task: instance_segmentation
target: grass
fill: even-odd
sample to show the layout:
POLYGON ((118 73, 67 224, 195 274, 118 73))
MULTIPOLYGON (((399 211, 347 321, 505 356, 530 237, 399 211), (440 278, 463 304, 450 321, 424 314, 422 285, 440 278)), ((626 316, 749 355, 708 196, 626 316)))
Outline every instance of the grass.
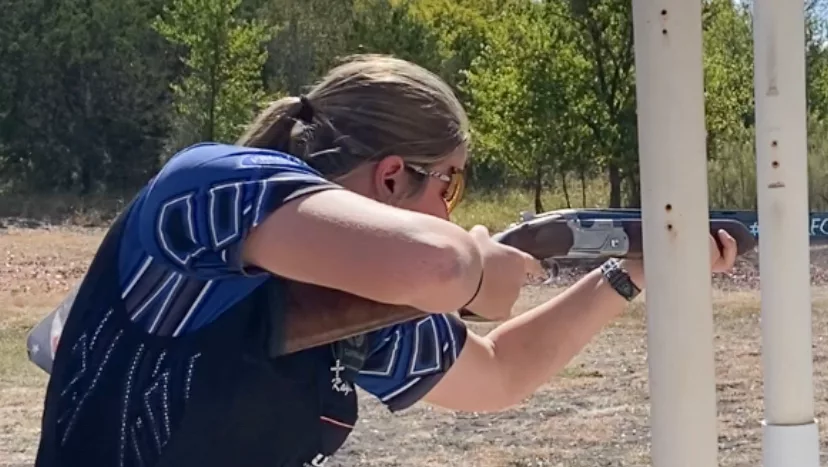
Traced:
POLYGON ((5 217, 6 222, 20 223, 24 226, 33 227, 45 224, 52 225, 79 226, 89 227, 102 225, 112 220, 117 214, 129 201, 131 194, 113 195, 78 196, 71 194, 54 194, 0 193, 2 200, 0 204, 0 227, 5 217))
MULTIPOLYGON (((46 195, 4 194, 0 206, 0 228, 4 222, 31 228, 47 225, 69 227, 93 227, 105 225, 113 219, 129 200, 130 195, 106 196, 46 195)), ((528 190, 511 189, 489 192, 471 189, 453 216, 454 221, 467 228, 477 224, 485 225, 493 230, 500 229, 517 220, 521 211, 534 211, 534 202, 531 194, 528 190)), ((544 211, 569 207, 561 187, 553 187, 544 191, 542 199, 544 211)), ((587 198, 589 207, 598 207, 606 205, 601 184, 597 181, 587 185, 587 198)), ((569 196, 580 200, 580 184, 569 188, 578 192, 569 196)), ((583 207, 572 200, 572 207, 583 207)))
MULTIPOLYGON (((534 212, 534 203, 532 194, 528 191, 512 189, 493 192, 485 192, 481 190, 471 191, 460 205, 453 217, 453 221, 466 228, 479 224, 487 226, 492 231, 501 229, 518 220, 521 211, 527 211, 534 212)), ((602 185, 597 181, 587 185, 587 205, 583 206, 574 199, 580 200, 580 194, 574 195, 570 192, 570 203, 568 203, 561 187, 552 187, 544 191, 542 201, 544 211, 574 207, 599 207, 606 206, 606 197, 603 193, 602 185)), ((580 186, 568 188, 580 192, 580 186)))

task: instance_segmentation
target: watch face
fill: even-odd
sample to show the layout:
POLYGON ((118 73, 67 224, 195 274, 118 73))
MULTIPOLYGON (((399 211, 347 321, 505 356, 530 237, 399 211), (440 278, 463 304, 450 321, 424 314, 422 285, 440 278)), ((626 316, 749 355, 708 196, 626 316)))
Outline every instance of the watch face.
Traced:
POLYGON ((619 263, 610 260, 602 265, 602 271, 604 276, 613 288, 626 299, 630 302, 637 294, 637 288, 626 273, 620 266, 619 263))

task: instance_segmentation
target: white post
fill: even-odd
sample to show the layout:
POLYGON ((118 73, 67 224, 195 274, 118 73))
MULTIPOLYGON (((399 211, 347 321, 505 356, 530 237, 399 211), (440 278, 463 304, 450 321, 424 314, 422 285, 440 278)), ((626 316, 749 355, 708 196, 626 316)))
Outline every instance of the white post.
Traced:
POLYGON ((717 465, 717 414, 715 384, 711 282, 709 254, 709 221, 703 83, 701 2, 681 0, 633 0, 633 9, 640 159, 648 331, 649 378, 651 399, 652 460, 655 467, 711 467, 717 465))
POLYGON ((814 415, 809 254, 809 238, 805 228, 808 218, 807 138, 805 80, 804 6, 803 0, 756 0, 754 4, 754 64, 756 119, 757 183, 761 290, 761 310, 765 411, 763 439, 763 465, 767 467, 819 467, 819 435, 814 415))

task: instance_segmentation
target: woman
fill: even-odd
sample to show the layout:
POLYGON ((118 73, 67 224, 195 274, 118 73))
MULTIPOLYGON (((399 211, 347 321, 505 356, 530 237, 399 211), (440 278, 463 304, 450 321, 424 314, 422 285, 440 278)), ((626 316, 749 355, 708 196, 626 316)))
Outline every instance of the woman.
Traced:
MULTIPOLYGON (((175 155, 148 184, 109 231, 76 298, 58 348, 46 398, 37 466, 321 466, 344 442, 358 417, 353 383, 380 399, 392 411, 402 410, 421 400, 457 411, 499 411, 520 402, 563 367, 606 324, 623 312, 636 290, 644 288, 642 264, 625 260, 591 272, 561 295, 518 317, 507 319, 533 260, 519 251, 493 242, 483 226, 466 231, 446 220, 462 196, 469 128, 464 110, 445 82, 414 64, 383 56, 357 56, 330 71, 306 96, 282 98, 265 110, 236 145, 198 144, 175 155), (327 345, 272 359, 267 350, 284 307, 287 280, 341 290, 379 302, 412 306, 429 313, 427 317, 367 334, 365 360, 349 371, 341 365, 341 346, 327 345), (452 312, 462 309, 503 323, 486 336, 474 335, 452 312)), ((735 261, 735 240, 721 232, 722 254, 710 237, 712 271, 727 271, 735 261)))

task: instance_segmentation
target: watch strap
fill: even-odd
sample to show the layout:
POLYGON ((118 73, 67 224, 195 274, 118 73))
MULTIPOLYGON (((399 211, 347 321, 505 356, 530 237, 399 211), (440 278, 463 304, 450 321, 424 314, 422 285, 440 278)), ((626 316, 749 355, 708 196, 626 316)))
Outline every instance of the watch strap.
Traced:
POLYGON ((607 282, 613 289, 628 301, 631 301, 640 294, 641 290, 632 280, 628 272, 624 269, 619 260, 615 258, 611 258, 602 264, 600 269, 603 276, 607 282))

